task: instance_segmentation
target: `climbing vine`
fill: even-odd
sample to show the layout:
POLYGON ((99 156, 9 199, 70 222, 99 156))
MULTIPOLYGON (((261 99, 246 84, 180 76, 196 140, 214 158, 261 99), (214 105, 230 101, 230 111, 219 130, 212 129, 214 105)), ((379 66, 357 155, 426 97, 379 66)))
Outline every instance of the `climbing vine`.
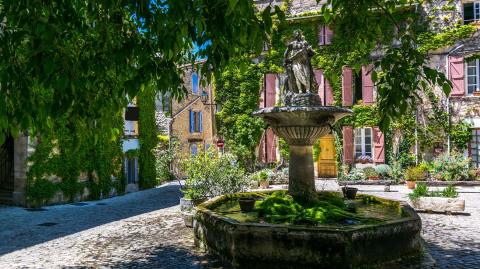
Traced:
POLYGON ((108 196, 113 188, 118 192, 123 192, 122 152, 120 136, 123 125, 123 114, 120 112, 110 117, 110 121, 103 121, 95 126, 90 126, 84 122, 75 121, 75 123, 67 116, 58 119, 51 123, 51 131, 40 134, 30 134, 36 143, 34 152, 29 158, 29 170, 27 174, 27 181, 26 192, 27 200, 31 205, 38 206, 49 202, 57 192, 61 192, 66 200, 73 201, 78 197, 89 193, 87 198, 96 199, 108 196))
POLYGON ((155 112, 155 103, 156 93, 154 85, 143 85, 137 98, 140 111, 139 116, 139 142, 140 146, 139 155, 139 187, 143 189, 151 188, 157 185, 156 162, 156 157, 155 152, 159 139, 157 131, 155 112))

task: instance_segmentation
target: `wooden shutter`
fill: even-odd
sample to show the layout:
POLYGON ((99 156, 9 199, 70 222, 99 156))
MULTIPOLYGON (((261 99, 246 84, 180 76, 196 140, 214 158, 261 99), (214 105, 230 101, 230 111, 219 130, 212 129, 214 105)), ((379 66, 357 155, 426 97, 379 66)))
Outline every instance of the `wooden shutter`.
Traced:
POLYGON ((189 110, 189 115, 190 129, 190 133, 193 133, 194 131, 195 126, 194 123, 194 114, 193 110, 189 110))
POLYGON ((322 70, 314 70, 315 79, 316 79, 318 86, 318 94, 320 97, 322 101, 323 104, 326 101, 324 100, 325 88, 324 81, 323 72, 322 70))
POLYGON ((461 96, 465 95, 465 84, 464 80, 465 75, 464 66, 464 58, 460 56, 449 56, 449 78, 452 82, 453 86, 451 94, 453 96, 461 96))
POLYGON ((329 28, 331 27, 325 26, 325 45, 331 44, 333 37, 333 31, 329 28))
POLYGON ((384 138, 384 134, 380 131, 379 127, 375 126, 374 128, 373 126, 373 139, 374 145, 373 143, 374 149, 374 162, 377 163, 385 163, 385 151, 384 138))
POLYGON ((194 94, 198 94, 199 82, 199 78, 197 73, 195 72, 193 72, 192 75, 192 93, 194 94))
POLYGON ((370 104, 374 103, 374 84, 371 78, 371 71, 373 68, 373 66, 364 67, 366 66, 362 67, 362 100, 364 104, 370 104))
POLYGON ((325 103, 326 106, 332 106, 334 103, 333 89, 331 85, 328 80, 325 79, 325 93, 326 91, 325 98, 326 98, 325 103))
POLYGON ((266 74, 266 107, 271 107, 275 106, 275 102, 276 102, 275 98, 276 94, 276 74, 266 74))
POLYGON ((353 127, 351 126, 343 126, 343 157, 344 163, 349 164, 353 164, 354 160, 353 147, 353 127))
POLYGON ((275 136, 272 129, 271 130, 270 128, 266 130, 266 142, 267 146, 266 161, 268 163, 272 163, 276 161, 276 149, 275 136))
POLYGON ((353 78, 353 72, 351 68, 344 67, 342 77, 342 102, 343 106, 352 106, 353 102, 353 90, 352 86, 353 78))

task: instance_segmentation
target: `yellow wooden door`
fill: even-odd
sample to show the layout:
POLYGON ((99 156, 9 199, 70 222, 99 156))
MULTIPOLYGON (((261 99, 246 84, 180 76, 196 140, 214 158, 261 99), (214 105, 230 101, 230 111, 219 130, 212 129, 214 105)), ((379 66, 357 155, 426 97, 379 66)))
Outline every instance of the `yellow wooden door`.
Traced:
POLYGON ((319 154, 318 163, 317 167, 318 177, 323 178, 332 178, 337 177, 337 173, 335 143, 335 139, 333 135, 328 135, 320 138, 320 147, 319 154))

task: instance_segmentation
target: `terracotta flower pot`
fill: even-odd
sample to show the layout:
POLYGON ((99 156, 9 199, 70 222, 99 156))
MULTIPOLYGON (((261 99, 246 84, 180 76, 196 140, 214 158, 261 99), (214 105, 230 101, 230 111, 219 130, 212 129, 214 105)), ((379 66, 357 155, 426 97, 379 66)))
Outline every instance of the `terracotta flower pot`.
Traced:
POLYGON ((253 198, 251 198, 245 197, 247 198, 240 198, 239 201, 240 207, 243 212, 250 212, 254 210, 255 202, 257 201, 253 198))
POLYGON ((268 189, 269 187, 269 181, 260 181, 259 184, 260 184, 260 188, 263 189, 268 189))
POLYGON ((406 181, 406 184, 408 189, 413 189, 411 190, 415 189, 416 185, 416 182, 414 181, 406 181))

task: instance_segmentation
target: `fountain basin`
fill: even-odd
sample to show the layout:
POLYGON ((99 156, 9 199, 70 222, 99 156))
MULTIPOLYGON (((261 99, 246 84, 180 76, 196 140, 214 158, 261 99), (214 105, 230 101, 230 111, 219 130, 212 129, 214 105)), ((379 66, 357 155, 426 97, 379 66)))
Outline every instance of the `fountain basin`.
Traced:
POLYGON ((351 114, 353 112, 348 109, 340 107, 326 106, 304 106, 294 106, 292 107, 268 107, 254 112, 254 115, 261 117, 265 120, 277 135, 285 139, 289 145, 313 145, 317 139, 331 132, 331 128, 334 123, 340 119, 351 114))
MULTIPOLYGON (((401 202, 379 199, 387 203, 397 203, 402 212, 400 217, 388 219, 376 224, 340 225, 323 225, 311 226, 301 225, 260 223, 251 218, 231 217, 216 210, 218 206, 231 200, 231 196, 221 196, 197 206, 194 227, 195 243, 230 263, 236 268, 351 268, 364 267, 373 268, 384 265, 405 257, 411 259, 420 255, 422 251, 420 236, 421 220, 411 207, 401 202)), ((239 195, 254 196, 253 192, 239 195)))

